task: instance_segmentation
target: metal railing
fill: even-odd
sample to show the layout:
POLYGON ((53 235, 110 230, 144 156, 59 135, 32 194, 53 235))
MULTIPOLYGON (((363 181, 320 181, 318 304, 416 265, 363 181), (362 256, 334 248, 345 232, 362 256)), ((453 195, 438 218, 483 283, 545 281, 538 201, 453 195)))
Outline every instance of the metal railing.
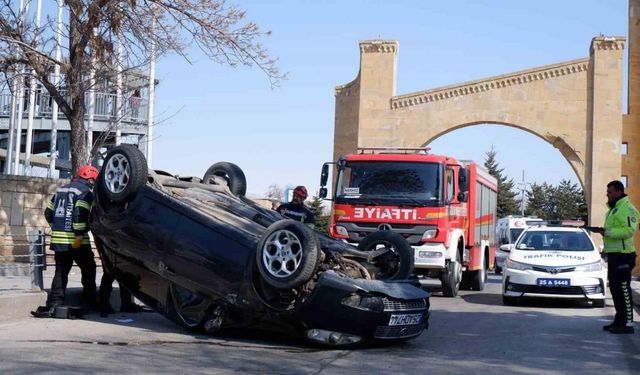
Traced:
MULTIPOLYGON (((148 99, 146 98, 122 95, 122 117, 120 121, 134 123, 145 123, 147 120, 148 108, 148 99)), ((118 108, 117 107, 117 95, 115 94, 100 92, 95 92, 94 119, 98 121, 117 121, 118 108)), ((53 113, 52 109, 53 99, 47 92, 36 90, 35 101, 35 118, 51 118, 53 113)), ((0 117, 9 117, 11 113, 11 106, 12 94, 7 92, 0 92, 0 117)), ((23 118, 28 118, 28 113, 29 97, 30 89, 25 89, 23 108, 23 118)), ((89 106, 89 97, 87 93, 85 96, 85 109, 86 107, 85 119, 88 118, 89 106)), ((70 100, 67 95, 67 91, 60 91, 66 100, 70 100)), ((58 114, 63 115, 60 109, 58 114)))
POLYGON ((0 256, 0 270, 4 273, 8 270, 18 270, 25 271, 28 269, 31 280, 31 289, 40 290, 44 289, 43 272, 47 267, 45 250, 46 238, 46 234, 41 230, 32 231, 25 235, 5 235, 1 236, 2 241, 0 248, 5 249, 11 248, 13 254, 0 256), (20 254, 20 250, 28 247, 28 254, 20 254))

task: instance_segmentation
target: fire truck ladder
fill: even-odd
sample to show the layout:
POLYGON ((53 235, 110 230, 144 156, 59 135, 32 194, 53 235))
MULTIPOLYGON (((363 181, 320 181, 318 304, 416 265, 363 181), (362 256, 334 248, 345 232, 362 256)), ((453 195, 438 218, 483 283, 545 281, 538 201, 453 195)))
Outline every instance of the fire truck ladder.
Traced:
POLYGON ((358 154, 376 154, 380 153, 385 154, 428 154, 431 148, 425 147, 416 148, 394 147, 361 147, 357 148, 358 154))

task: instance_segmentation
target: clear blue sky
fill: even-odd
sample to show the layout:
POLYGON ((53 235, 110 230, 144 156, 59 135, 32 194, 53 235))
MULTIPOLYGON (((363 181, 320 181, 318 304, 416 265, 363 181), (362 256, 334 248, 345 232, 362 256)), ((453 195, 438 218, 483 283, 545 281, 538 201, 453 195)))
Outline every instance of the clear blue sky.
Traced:
MULTIPOLYGON (((191 50, 192 65, 176 56, 162 58, 158 63, 157 77, 161 81, 157 91, 156 118, 164 120, 155 130, 153 166, 176 174, 202 176, 207 167, 218 160, 237 163, 246 173, 249 195, 262 196, 271 183, 281 186, 303 184, 312 192, 317 191, 321 165, 332 158, 334 118, 334 87, 352 81, 357 74, 359 62, 358 41, 372 39, 391 39, 399 41, 397 93, 402 94, 588 56, 591 38, 600 34, 627 36, 628 4, 626 0, 501 1, 493 0, 456 1, 306 1, 267 1, 249 0, 240 4, 247 12, 248 18, 274 33, 263 41, 273 56, 279 58, 281 70, 289 72, 289 79, 272 91, 266 77, 257 69, 221 66, 209 61, 195 50, 191 50)), ((562 178, 577 181, 575 174, 557 150, 542 140, 523 131, 496 125, 478 125, 450 132, 431 143, 432 152, 483 162, 485 152, 495 144, 498 161, 508 175, 518 181, 525 169, 527 182, 559 182, 562 178)))

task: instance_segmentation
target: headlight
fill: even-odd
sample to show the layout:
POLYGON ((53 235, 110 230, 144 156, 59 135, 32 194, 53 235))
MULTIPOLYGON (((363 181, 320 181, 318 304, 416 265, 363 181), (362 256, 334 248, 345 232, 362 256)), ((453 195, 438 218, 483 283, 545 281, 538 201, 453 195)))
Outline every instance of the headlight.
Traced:
POLYGON ((382 312, 384 309, 384 305, 382 299, 379 297, 369 296, 357 294, 352 294, 348 296, 343 298, 341 303, 344 305, 363 310, 382 312))
POLYGON ((604 268, 603 267, 601 260, 596 262, 578 266, 575 267, 575 271, 582 272, 587 272, 600 271, 604 268))
POLYGON ((343 236, 347 238, 349 237, 348 232, 346 228, 342 226, 338 225, 335 226, 335 231, 339 236, 343 236))
POLYGON ((423 241, 426 240, 432 239, 436 237, 438 232, 437 228, 433 227, 435 228, 430 228, 426 230, 423 234, 422 239, 423 241))
POLYGON ((525 271, 523 270, 533 270, 532 265, 518 262, 514 261, 510 259, 507 259, 505 266, 508 269, 525 271))

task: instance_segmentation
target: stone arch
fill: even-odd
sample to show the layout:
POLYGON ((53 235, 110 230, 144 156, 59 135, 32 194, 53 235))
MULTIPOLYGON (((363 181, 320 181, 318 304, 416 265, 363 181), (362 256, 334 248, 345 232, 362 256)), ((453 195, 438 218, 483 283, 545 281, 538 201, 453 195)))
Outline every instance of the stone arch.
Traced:
POLYGON ((622 142, 622 53, 626 41, 624 37, 597 37, 592 40, 588 57, 472 81, 400 95, 396 95, 396 64, 398 45, 395 41, 364 41, 360 43, 360 69, 357 78, 347 85, 336 88, 336 108, 334 142, 334 157, 354 151, 359 147, 419 147, 429 140, 464 126, 483 123, 490 123, 516 127, 540 137, 558 149, 572 167, 584 189, 591 223, 598 226, 604 221, 605 207, 602 202, 608 181, 620 178, 622 172, 620 150, 622 142))
POLYGON ((421 144, 420 147, 428 147, 432 142, 441 137, 461 129, 473 126, 482 125, 497 125, 509 127, 523 131, 540 139, 557 149, 570 166, 579 181, 580 185, 583 190, 585 190, 584 175, 579 174, 585 169, 580 167, 584 165, 584 162, 576 152, 561 139, 551 142, 549 138, 530 129, 525 126, 521 126, 517 124, 507 123, 487 120, 479 122, 460 124, 433 136, 421 144))

